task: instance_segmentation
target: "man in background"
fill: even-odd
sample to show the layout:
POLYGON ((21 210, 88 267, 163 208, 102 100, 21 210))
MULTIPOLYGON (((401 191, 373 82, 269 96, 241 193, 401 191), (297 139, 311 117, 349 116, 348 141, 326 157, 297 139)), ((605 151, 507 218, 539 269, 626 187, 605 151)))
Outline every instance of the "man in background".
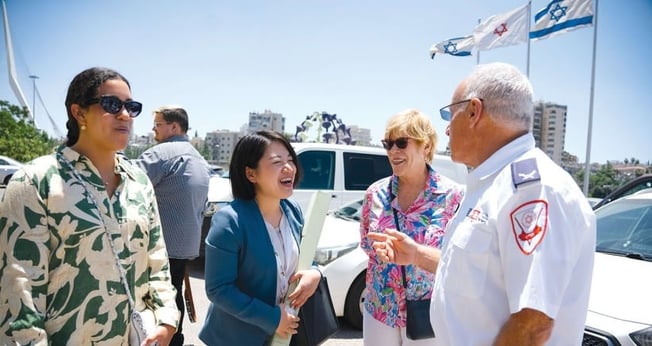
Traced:
POLYGON ((165 106, 153 111, 155 140, 160 143, 145 151, 135 163, 147 173, 154 187, 160 214, 162 231, 165 241, 169 259, 172 282, 177 291, 176 302, 181 315, 178 329, 171 342, 170 346, 182 346, 184 342, 182 326, 185 309, 183 291, 183 285, 188 261, 198 257, 201 237, 202 212, 207 198, 209 179, 209 167, 206 161, 190 143, 187 135, 188 127, 188 114, 183 108, 176 106, 165 106))

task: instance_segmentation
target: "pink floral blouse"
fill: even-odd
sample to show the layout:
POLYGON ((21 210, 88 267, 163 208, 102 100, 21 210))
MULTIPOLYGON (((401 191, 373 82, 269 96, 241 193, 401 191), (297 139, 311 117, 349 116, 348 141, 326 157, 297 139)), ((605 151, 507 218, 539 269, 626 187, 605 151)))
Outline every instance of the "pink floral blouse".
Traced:
MULTIPOLYGON (((403 285, 401 266, 382 262, 377 258, 372 246, 372 242, 367 236, 367 232, 383 232, 385 228, 398 229, 411 237, 418 243, 440 248, 446 225, 455 213, 463 197, 464 190, 462 186, 443 176, 429 166, 429 179, 423 192, 407 210, 400 210, 397 199, 390 200, 389 185, 391 179, 392 196, 397 196, 398 177, 393 175, 375 182, 367 190, 363 203, 360 227, 362 248, 369 256, 366 278, 367 293, 364 305, 367 311, 377 320, 391 327, 406 327, 406 291, 403 285), (395 225, 392 208, 396 209, 399 227, 395 225)), ((406 266, 407 296, 410 300, 422 300, 431 298, 435 275, 412 265, 406 266)))

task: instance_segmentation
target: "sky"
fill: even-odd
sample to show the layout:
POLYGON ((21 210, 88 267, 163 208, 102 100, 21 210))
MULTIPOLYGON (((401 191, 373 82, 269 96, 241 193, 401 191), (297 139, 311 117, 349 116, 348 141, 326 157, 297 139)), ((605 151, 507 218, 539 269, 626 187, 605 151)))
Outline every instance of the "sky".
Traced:
MULTIPOLYGON (((429 114, 439 135, 438 150, 445 150, 449 138, 444 133, 447 123, 440 119, 438 109, 450 103, 455 86, 476 66, 478 56, 456 57, 442 54, 430 59, 429 47, 446 39, 471 34, 479 19, 511 11, 527 1, 458 0, 449 2, 430 0, 277 0, 273 1, 173 0, 122 0, 102 1, 6 0, 19 84, 31 108, 33 100, 33 80, 28 76, 37 75, 36 86, 49 113, 65 136, 66 113, 64 103, 68 85, 76 74, 93 65, 114 68, 131 82, 133 98, 143 103, 143 113, 134 121, 135 134, 147 134, 153 125, 152 110, 165 104, 179 104, 190 113, 190 135, 225 129, 237 131, 247 122, 249 113, 268 110, 285 115, 287 132, 292 132, 310 114, 322 111, 336 115, 346 124, 369 128, 375 144, 382 138, 386 120, 396 113, 412 107, 429 114)), ((598 0, 597 41, 590 162, 602 162, 635 158, 643 163, 652 162, 649 101, 652 84, 652 43, 652 0, 598 0)), ((568 106, 565 149, 585 163, 591 96, 591 80, 594 28, 590 26, 530 44, 529 71, 536 99, 568 106)), ((515 65, 525 73, 528 65, 527 43, 480 52, 479 63, 501 61, 515 65)), ((0 60, 0 99, 19 104, 9 84, 5 44, 0 60)), ((37 126, 56 136, 41 102, 36 102, 35 111, 37 126)), ((547 5, 548 0, 532 0, 532 15, 547 5)))

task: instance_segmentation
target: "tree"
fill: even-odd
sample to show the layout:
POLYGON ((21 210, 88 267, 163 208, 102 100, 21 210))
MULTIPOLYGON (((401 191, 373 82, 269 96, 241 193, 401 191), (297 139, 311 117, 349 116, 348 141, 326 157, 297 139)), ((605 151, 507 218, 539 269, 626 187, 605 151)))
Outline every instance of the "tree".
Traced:
MULTIPOLYGON (((589 187, 588 196, 591 197, 604 198, 609 193, 623 183, 617 179, 617 172, 613 167, 609 161, 597 171, 589 176, 589 187)), ((581 187, 584 179, 584 170, 580 170, 576 175, 576 180, 581 187)))
POLYGON ((0 100, 0 152, 1 154, 22 162, 27 162, 37 157, 51 153, 54 148, 58 145, 60 141, 50 137, 45 131, 35 128, 32 121, 28 117, 27 109, 9 103, 8 101, 0 100))

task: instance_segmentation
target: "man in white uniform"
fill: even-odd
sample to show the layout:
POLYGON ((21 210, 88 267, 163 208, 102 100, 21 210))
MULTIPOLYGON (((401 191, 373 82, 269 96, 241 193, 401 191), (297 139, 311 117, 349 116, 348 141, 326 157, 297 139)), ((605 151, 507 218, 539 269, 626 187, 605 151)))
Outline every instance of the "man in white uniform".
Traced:
POLYGON ((588 306, 595 245, 595 215, 575 181, 543 152, 535 147, 531 130, 533 115, 532 88, 527 78, 511 65, 499 63, 478 66, 456 89, 451 104, 441 109, 442 118, 450 122, 447 129, 453 161, 462 162, 473 169, 467 179, 466 195, 455 217, 449 224, 441 251, 416 244, 402 234, 389 230, 382 234, 375 234, 375 248, 381 258, 402 264, 411 263, 436 272, 431 308, 431 320, 438 345, 580 345, 588 306))

